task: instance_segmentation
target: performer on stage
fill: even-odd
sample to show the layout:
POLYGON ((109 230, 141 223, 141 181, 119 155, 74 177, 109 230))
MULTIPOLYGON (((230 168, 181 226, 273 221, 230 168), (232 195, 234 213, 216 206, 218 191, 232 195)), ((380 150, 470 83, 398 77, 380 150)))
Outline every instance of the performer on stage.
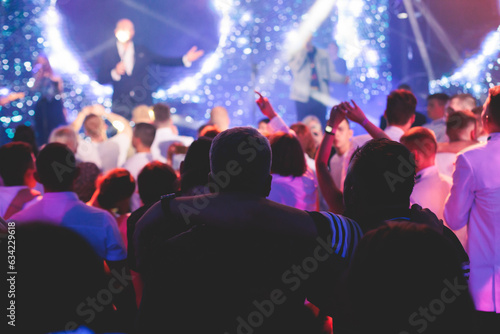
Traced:
POLYGON ((297 113, 297 120, 300 121, 308 115, 313 115, 319 117, 324 128, 326 122, 326 116, 327 106, 331 105, 331 98, 329 92, 329 82, 337 82, 347 84, 349 81, 349 77, 338 73, 335 68, 327 50, 316 48, 312 43, 312 36, 307 42, 306 46, 293 55, 289 63, 293 78, 290 96, 291 100, 295 101, 297 113))
POLYGON ((48 59, 45 55, 39 55, 33 68, 35 82, 34 80, 33 90, 39 97, 34 109, 35 113, 34 116, 37 145, 40 146, 47 143, 50 134, 52 130, 61 125, 66 124, 66 119, 63 107, 62 95, 63 89, 63 83, 61 78, 54 73, 48 59))
POLYGON ((98 81, 102 84, 106 84, 111 83, 113 87, 113 94, 112 98, 113 102, 112 109, 114 113, 121 115, 130 120, 133 107, 141 104, 152 105, 152 92, 157 88, 160 83, 157 77, 148 68, 149 65, 155 64, 167 66, 181 66, 190 67, 192 63, 203 55, 203 50, 199 50, 194 45, 183 57, 175 58, 168 58, 156 55, 143 46, 134 44, 133 39, 135 32, 133 23, 127 19, 120 19, 115 27, 116 45, 109 49, 103 56, 101 65, 98 76, 98 81))

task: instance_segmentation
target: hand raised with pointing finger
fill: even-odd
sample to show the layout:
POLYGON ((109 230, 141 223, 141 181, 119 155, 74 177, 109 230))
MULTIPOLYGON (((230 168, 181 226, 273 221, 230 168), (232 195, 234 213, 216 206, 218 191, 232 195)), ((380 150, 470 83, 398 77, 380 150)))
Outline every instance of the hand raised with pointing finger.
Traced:
POLYGON ((277 115, 269 101, 268 98, 262 96, 259 92, 255 91, 255 93, 259 95, 259 97, 256 101, 257 104, 263 115, 267 117, 271 120, 272 119, 277 115))

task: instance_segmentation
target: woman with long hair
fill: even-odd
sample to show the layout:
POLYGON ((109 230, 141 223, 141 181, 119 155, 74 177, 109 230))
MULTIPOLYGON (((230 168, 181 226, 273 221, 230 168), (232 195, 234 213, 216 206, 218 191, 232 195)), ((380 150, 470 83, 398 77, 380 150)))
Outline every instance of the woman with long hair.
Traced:
POLYGON ((52 130, 61 125, 66 124, 66 119, 63 107, 62 95, 63 89, 63 83, 61 78, 55 74, 49 62, 48 58, 44 55, 39 55, 33 68, 35 82, 34 80, 33 90, 38 96, 38 100, 35 106, 35 128, 37 140, 37 144, 40 146, 46 143, 52 130))

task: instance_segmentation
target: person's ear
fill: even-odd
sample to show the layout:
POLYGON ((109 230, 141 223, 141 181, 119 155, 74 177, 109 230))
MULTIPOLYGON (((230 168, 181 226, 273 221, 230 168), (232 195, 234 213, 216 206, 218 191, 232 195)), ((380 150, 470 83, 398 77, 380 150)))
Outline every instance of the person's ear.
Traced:
POLYGON ((476 128, 475 128, 471 130, 470 133, 470 140, 474 141, 475 140, 477 139, 477 134, 476 130, 477 132, 476 128))
POLYGON ((348 137, 349 139, 353 137, 353 130, 351 129, 349 129, 348 133, 348 137))
POLYGON ((414 123, 416 118, 416 114, 413 114, 410 120, 411 120, 410 124, 413 124, 414 123))

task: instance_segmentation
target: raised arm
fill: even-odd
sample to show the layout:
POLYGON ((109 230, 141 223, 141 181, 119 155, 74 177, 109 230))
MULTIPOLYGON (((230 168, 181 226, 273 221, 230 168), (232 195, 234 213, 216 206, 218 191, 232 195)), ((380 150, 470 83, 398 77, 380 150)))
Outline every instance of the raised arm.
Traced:
POLYGON ((259 92, 255 91, 255 93, 259 95, 259 97, 256 101, 257 104, 262 113, 266 117, 270 120, 269 126, 272 132, 270 133, 281 131, 286 133, 290 133, 291 131, 290 129, 279 115, 275 111, 271 104, 267 98, 262 96, 259 92))
POLYGON ((341 110, 339 105, 332 107, 330 114, 330 118, 327 122, 327 126, 331 127, 330 131, 326 132, 318 150, 315 161, 316 163, 316 172, 321 192, 331 211, 340 215, 344 210, 343 197, 342 193, 335 184, 328 168, 328 161, 335 137, 335 132, 345 117, 345 113, 341 110))
POLYGON ((117 130, 119 133, 123 133, 127 135, 131 138, 132 138, 133 131, 129 121, 125 118, 124 117, 114 113, 110 112, 111 113, 103 113, 102 116, 108 119, 113 125, 117 130))
POLYGON ((72 123, 71 126, 76 133, 79 133, 80 130, 86 117, 91 113, 92 109, 92 107, 90 106, 86 106, 80 111, 75 119, 72 123))
POLYGON ((351 99, 352 105, 348 102, 344 102, 339 105, 340 109, 346 113, 346 117, 350 120, 361 125, 374 139, 378 139, 383 138, 390 139, 384 131, 372 123, 366 116, 359 106, 351 99))

